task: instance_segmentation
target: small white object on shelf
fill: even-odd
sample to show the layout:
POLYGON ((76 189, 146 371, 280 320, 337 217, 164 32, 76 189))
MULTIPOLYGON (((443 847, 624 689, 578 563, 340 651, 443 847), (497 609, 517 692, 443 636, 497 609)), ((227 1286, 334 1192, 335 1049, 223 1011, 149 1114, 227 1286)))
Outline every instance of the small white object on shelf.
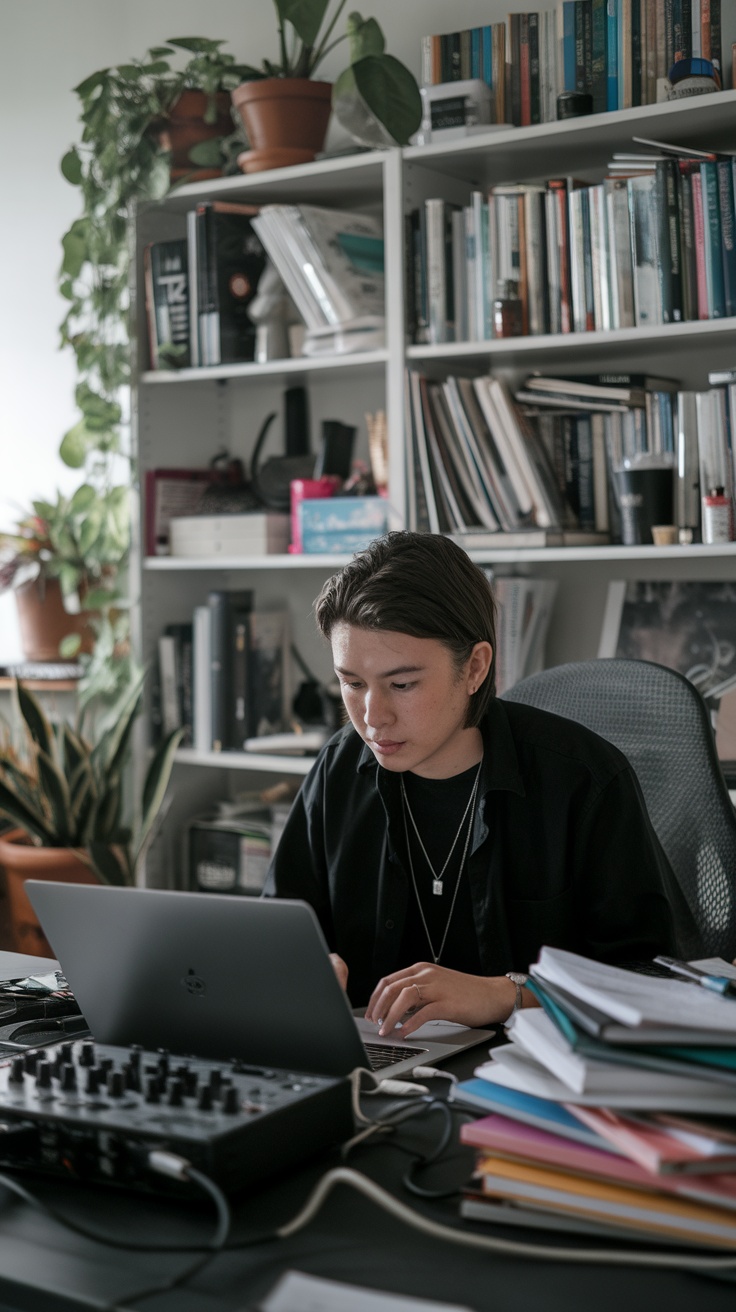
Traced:
POLYGON ((290 538, 290 519, 288 514, 269 511, 222 515, 201 515, 177 517, 170 521, 170 555, 176 557, 196 557, 200 558, 243 557, 264 554, 279 554, 287 552, 290 538))

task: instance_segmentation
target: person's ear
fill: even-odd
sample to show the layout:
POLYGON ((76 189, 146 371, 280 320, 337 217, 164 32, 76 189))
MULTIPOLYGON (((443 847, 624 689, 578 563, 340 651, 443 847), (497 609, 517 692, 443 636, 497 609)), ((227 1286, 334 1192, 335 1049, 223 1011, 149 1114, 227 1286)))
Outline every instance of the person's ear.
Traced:
POLYGON ((490 643, 486 641, 482 641, 475 644, 468 660, 467 667, 467 684, 469 695, 473 695, 480 688, 488 674, 492 663, 493 650, 490 643))

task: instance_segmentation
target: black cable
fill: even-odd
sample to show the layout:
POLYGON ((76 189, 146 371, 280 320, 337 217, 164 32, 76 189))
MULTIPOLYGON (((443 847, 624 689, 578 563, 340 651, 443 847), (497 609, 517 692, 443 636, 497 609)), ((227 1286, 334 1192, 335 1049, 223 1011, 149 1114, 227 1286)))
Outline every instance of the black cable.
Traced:
POLYGON ((223 1251, 229 1234, 231 1223, 231 1211, 228 1201, 221 1189, 207 1176, 187 1164, 185 1175, 186 1180, 197 1185, 213 1199, 217 1212, 218 1222, 214 1235, 205 1252, 200 1254, 196 1259, 176 1275, 168 1279, 143 1288, 127 1296, 123 1304, 110 1304, 109 1312, 127 1312, 132 1303, 137 1303, 156 1294, 170 1292, 188 1281, 216 1256, 223 1251))

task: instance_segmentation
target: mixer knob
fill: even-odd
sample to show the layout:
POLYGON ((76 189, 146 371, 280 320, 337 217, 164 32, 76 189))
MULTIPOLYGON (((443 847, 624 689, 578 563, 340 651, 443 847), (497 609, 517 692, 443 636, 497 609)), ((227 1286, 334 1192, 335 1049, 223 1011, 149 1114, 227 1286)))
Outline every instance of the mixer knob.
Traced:
POLYGON ((41 1060, 36 1063, 35 1071, 37 1088, 44 1089, 50 1088, 52 1075, 50 1063, 45 1060, 41 1060))
POLYGON ((141 1044, 134 1044, 130 1046, 129 1055, 129 1061, 132 1068, 137 1069, 140 1067, 142 1052, 143 1050, 141 1044))
POLYGON ((124 1083, 123 1076, 121 1071, 109 1071, 107 1079, 107 1089, 109 1097, 117 1098, 122 1097, 124 1090, 124 1083))
POLYGON ((177 1078, 172 1078, 169 1084, 168 1093, 168 1104, 171 1106, 181 1106, 183 1102, 184 1090, 184 1086, 183 1081, 177 1078))
POLYGON ((238 1112, 240 1105, 238 1091, 234 1086, 228 1086, 224 1088, 222 1100, 222 1111, 228 1114, 234 1114, 238 1112))
POLYGON ((9 1082, 15 1084, 22 1084, 25 1068, 25 1064, 23 1055, 18 1055, 12 1058, 9 1076, 9 1082))
POLYGON ((200 1088, 197 1100, 197 1106, 200 1111, 211 1111, 213 1104, 213 1097, 211 1087, 205 1085, 200 1088))
POLYGON ((210 1072, 209 1077, 209 1085, 214 1095, 217 1096, 222 1083, 222 1074, 221 1070, 217 1068, 213 1068, 210 1072))
POLYGON ((160 1100, 160 1086, 158 1077, 154 1076, 149 1076, 146 1080, 144 1096, 146 1102, 152 1104, 157 1104, 160 1100))
POLYGON ((73 1065, 63 1064, 61 1076, 61 1089, 65 1092, 71 1092, 75 1090, 77 1085, 76 1072, 73 1065))
POLYGON ((35 1073, 39 1055, 34 1049, 23 1053, 24 1067, 26 1072, 32 1075, 35 1073))
POLYGON ((88 1067, 85 1088, 86 1093, 90 1095, 96 1095, 99 1091, 101 1076, 100 1071, 94 1067, 88 1067))
POLYGON ((90 1041, 83 1041, 80 1046, 79 1059, 79 1065, 83 1067, 93 1067, 95 1057, 94 1050, 94 1043, 90 1041))

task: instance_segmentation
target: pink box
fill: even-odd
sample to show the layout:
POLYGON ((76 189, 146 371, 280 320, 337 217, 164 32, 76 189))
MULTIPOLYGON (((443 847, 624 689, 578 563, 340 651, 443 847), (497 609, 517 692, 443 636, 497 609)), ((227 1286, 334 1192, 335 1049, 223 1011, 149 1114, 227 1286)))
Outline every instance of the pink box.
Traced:
POLYGON ((293 554, 302 554, 301 525, 298 507, 303 500, 332 497, 343 481, 337 475, 329 475, 316 479, 294 479, 290 485, 291 515, 291 543, 288 551, 293 554))

